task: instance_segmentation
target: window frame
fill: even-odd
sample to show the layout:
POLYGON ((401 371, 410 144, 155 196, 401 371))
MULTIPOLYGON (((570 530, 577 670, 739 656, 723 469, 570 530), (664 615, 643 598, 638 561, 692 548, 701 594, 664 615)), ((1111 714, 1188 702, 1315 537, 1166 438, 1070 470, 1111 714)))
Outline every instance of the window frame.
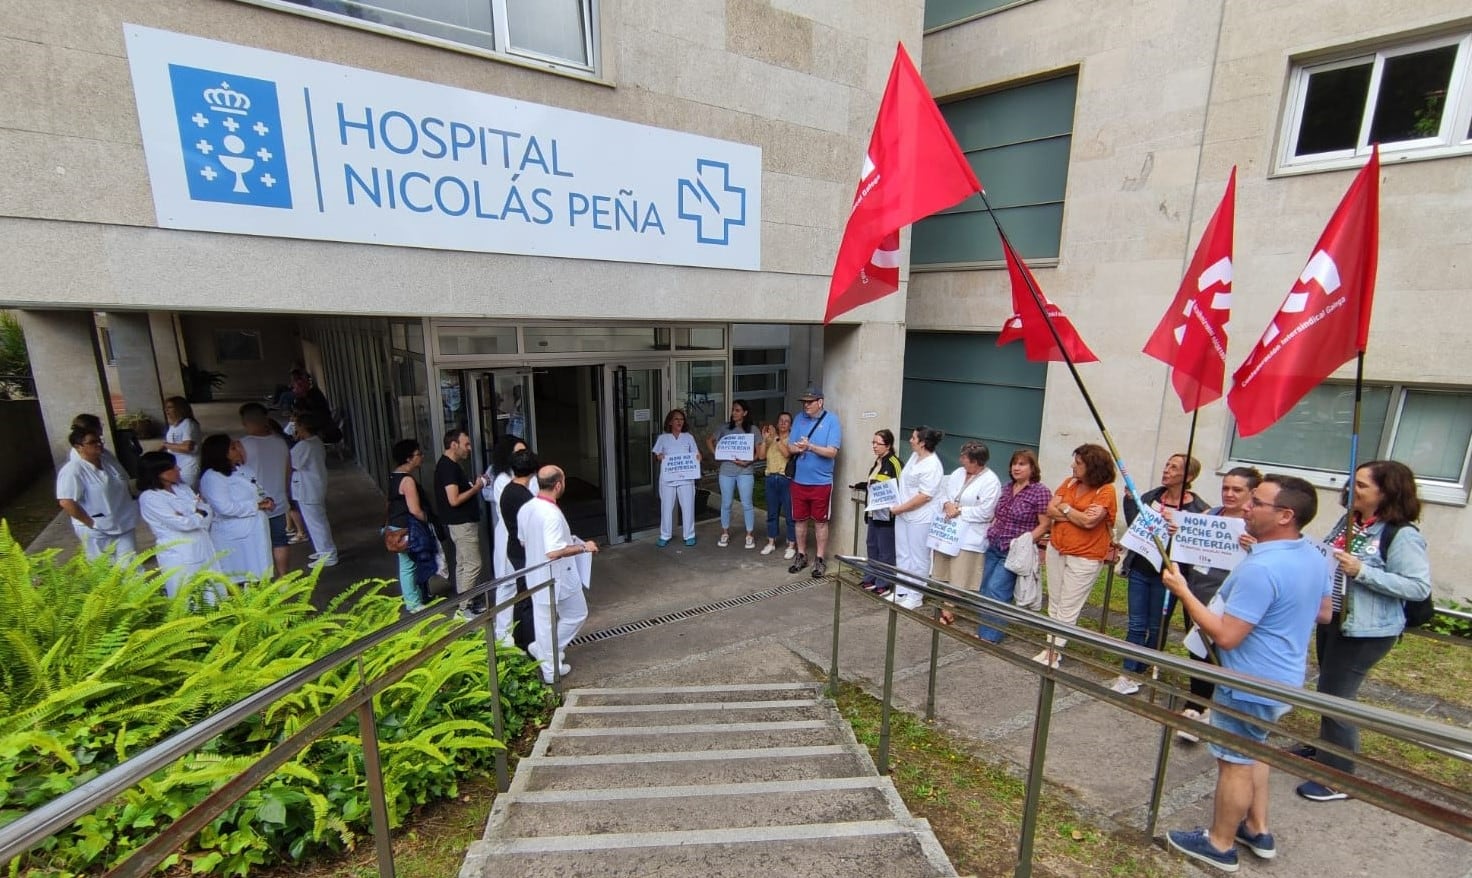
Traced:
MULTIPOLYGON (((1391 457, 1401 424, 1409 392, 1423 392, 1472 395, 1472 386, 1428 385, 1409 382, 1365 382, 1365 387, 1386 388, 1390 393, 1384 429, 1373 441, 1362 435, 1358 458, 1360 462, 1391 457)), ((1222 475, 1235 466, 1252 466, 1301 477, 1322 489, 1339 490, 1348 482, 1343 470, 1331 471, 1280 463, 1239 459, 1233 456, 1234 442, 1237 437, 1235 418, 1229 418, 1226 427, 1223 460, 1216 473, 1222 475)), ((1472 478, 1472 438, 1465 448, 1460 476, 1455 481, 1417 476, 1418 492, 1422 501, 1442 505, 1467 506, 1469 502, 1469 482, 1472 478)), ((1353 381, 1329 380, 1317 386, 1353 387, 1353 381)))
POLYGON ((1307 60, 1294 59, 1290 72, 1283 131, 1280 139, 1275 176, 1358 167, 1370 154, 1369 138, 1387 60, 1448 46, 1457 46, 1457 52, 1447 86, 1447 97, 1440 130, 1436 136, 1380 144, 1382 158, 1393 161, 1424 160, 1472 154, 1472 89, 1472 31, 1459 31, 1407 41, 1389 43, 1307 60), (1368 61, 1372 66, 1365 103, 1361 108, 1360 125, 1355 146, 1350 149, 1296 156, 1310 80, 1314 74, 1361 65, 1368 61))
POLYGON ((379 22, 368 21, 328 10, 318 9, 288 0, 232 0, 242 3, 458 52, 544 71, 601 82, 601 63, 600 0, 581 0, 585 24, 582 36, 588 63, 584 65, 531 50, 512 46, 505 0, 481 0, 491 5, 493 49, 423 33, 379 22))

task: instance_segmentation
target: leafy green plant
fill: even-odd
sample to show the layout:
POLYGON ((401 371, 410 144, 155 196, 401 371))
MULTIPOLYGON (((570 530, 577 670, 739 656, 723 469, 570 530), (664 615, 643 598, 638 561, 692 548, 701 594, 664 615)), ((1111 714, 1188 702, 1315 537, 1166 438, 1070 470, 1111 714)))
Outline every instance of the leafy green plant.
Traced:
MULTIPOLYGON (((1424 628, 1438 633, 1466 638, 1472 638, 1472 621, 1456 617, 1437 614, 1424 628)), ((1442 608, 1454 610, 1464 613, 1472 612, 1472 606, 1465 605, 1455 601, 1447 601, 1446 603, 1437 605, 1442 608)))
POLYGON ((27 377, 32 374, 26 341, 22 326, 14 313, 7 311, 0 311, 0 375, 20 377, 27 377))
MULTIPOLYGON (((61 564, 55 551, 27 557, 0 521, 0 598, 8 619, 0 634, 0 826, 104 772, 143 749, 320 657, 398 619, 399 599, 377 594, 379 581, 363 581, 320 613, 309 602, 315 578, 297 574, 229 591, 229 598, 213 606, 202 598, 221 578, 202 573, 170 599, 163 594, 161 576, 138 560, 127 566, 76 557, 61 564)), ((358 665, 332 670, 101 807, 8 865, 10 874, 77 875, 115 864, 277 743, 356 690, 360 683, 358 665)), ((357 720, 350 719, 312 745, 221 815, 167 863, 201 873, 244 875, 254 865, 300 861, 316 853, 351 849, 371 828, 357 720)), ((463 638, 374 699, 391 825, 399 826, 412 808, 457 794, 459 780, 487 770, 501 744, 491 732, 489 676, 484 636, 463 638)), ((496 650, 508 735, 516 736, 545 709, 548 694, 531 659, 512 648, 496 650)), ((379 676, 446 632, 451 622, 436 616, 366 652, 360 664, 368 680, 379 676)))

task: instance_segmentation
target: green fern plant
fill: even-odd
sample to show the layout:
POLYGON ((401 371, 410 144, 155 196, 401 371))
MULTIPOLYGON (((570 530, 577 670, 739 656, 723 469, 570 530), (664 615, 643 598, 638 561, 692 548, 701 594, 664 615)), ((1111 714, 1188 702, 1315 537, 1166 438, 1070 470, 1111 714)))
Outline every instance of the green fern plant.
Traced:
MULTIPOLYGON (((243 587, 227 585, 228 598, 211 605, 205 595, 222 584, 215 574, 203 574, 166 598, 161 574, 146 568, 147 554, 125 566, 44 552, 27 557, 0 520, 0 604, 7 608, 0 646, 0 826, 107 770, 128 757, 321 657, 399 619, 401 603, 377 579, 359 583, 319 613, 310 603, 315 578, 295 574, 243 587)), ((329 672, 114 799, 6 866, 11 874, 77 875, 111 867, 269 749, 357 690, 361 683, 357 662, 329 672)), ((244 875, 252 868, 351 848, 371 830, 356 716, 299 754, 233 806, 164 864, 203 874, 244 875)), ((392 825, 399 826, 415 806, 456 794, 462 777, 489 769, 504 744, 493 736, 485 638, 478 634, 461 639, 374 699, 392 825)), ((496 650, 509 736, 543 713, 549 695, 532 661, 515 649, 496 650)), ((360 667, 371 680, 447 633, 451 622, 435 616, 364 654, 360 667)))

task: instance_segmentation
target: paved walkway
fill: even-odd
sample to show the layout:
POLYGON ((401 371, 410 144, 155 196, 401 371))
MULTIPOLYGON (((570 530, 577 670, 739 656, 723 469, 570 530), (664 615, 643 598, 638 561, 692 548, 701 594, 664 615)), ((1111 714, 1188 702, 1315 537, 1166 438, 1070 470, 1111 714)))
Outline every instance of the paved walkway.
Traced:
MULTIPOLYGON (((718 527, 712 521, 698 526, 699 544, 690 549, 677 542, 661 550, 649 539, 606 549, 595 563, 585 636, 626 626, 641 629, 572 646, 568 688, 781 683, 820 679, 828 666, 832 632, 833 587, 821 583, 648 627, 634 624, 807 581, 787 574, 780 553, 767 556, 733 545, 717 548, 718 527)), ((1472 846, 1357 801, 1309 805, 1292 795, 1296 778, 1274 771, 1272 820, 1281 853, 1272 863, 1247 858, 1242 871, 1279 875, 1384 875, 1390 870, 1417 878, 1472 878, 1472 846)), ((1143 828, 1158 737, 1157 726, 1114 707, 1060 686, 1055 702, 1046 777, 1071 794, 1078 809, 1102 826, 1138 832, 1143 828)), ((1037 687, 1034 675, 943 637, 936 722, 984 757, 1013 765, 1019 773, 1027 759, 1037 687)), ((384 500, 371 480, 354 468, 332 462, 330 512, 342 563, 322 573, 316 597, 325 600, 362 578, 394 577, 397 566, 378 536, 384 500)), ((839 673, 877 695, 883 671, 885 612, 876 605, 845 593, 839 673)), ((1174 747, 1160 829, 1207 824, 1215 769, 1204 747, 1174 747)), ((894 699, 904 710, 924 714, 929 650, 928 629, 901 623, 894 699)), ((58 519, 30 548, 76 547, 69 525, 58 519)), ((293 547, 293 563, 306 566, 306 544, 293 547)), ((384 591, 397 593, 397 581, 385 581, 384 591)), ((1182 859, 1181 874, 1199 874, 1182 859)), ((995 843, 1012 847, 1016 839, 999 837, 995 843)))

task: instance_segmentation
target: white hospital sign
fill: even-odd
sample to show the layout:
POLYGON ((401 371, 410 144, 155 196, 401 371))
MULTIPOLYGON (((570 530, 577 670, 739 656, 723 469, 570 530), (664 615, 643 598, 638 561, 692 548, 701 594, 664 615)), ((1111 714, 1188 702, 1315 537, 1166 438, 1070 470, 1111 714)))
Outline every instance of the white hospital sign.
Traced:
POLYGON ((442 249, 760 270, 760 148, 133 25, 125 25, 126 42, 158 222, 164 228, 442 249))

